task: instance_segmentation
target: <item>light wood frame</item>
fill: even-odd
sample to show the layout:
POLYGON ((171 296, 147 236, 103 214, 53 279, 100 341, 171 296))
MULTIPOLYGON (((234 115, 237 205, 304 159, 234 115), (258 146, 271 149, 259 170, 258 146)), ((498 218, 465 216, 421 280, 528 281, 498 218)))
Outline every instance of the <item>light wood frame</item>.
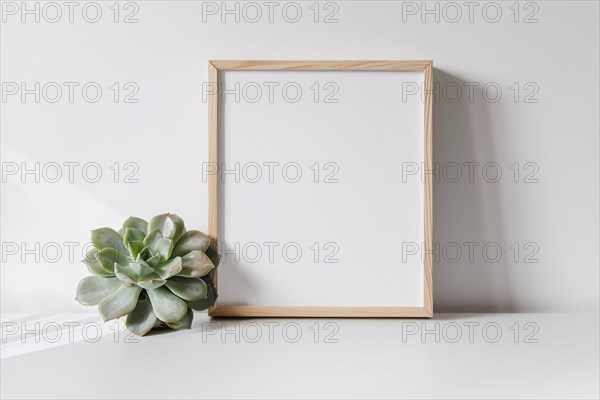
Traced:
MULTIPOLYGON (((208 83, 217 89, 217 93, 209 96, 208 109, 209 162, 219 168, 218 151, 218 72, 233 70, 262 71, 276 71, 280 70, 299 71, 424 71, 424 161, 426 170, 433 170, 433 132, 432 107, 433 66, 432 61, 254 61, 210 60, 208 64, 208 83)), ((248 317, 433 317, 433 294, 432 270, 433 256, 430 251, 425 251, 423 267, 424 271, 424 305, 420 307, 314 307, 255 306, 241 305, 219 306, 217 301, 208 311, 210 316, 248 317)), ((209 219, 208 232, 213 246, 217 249, 218 227, 218 173, 209 175, 208 186, 209 219)), ((433 249, 433 193, 431 174, 425 174, 424 191, 424 243, 425 249, 433 249)), ((213 273, 213 279, 217 285, 217 273, 216 268, 213 273)))

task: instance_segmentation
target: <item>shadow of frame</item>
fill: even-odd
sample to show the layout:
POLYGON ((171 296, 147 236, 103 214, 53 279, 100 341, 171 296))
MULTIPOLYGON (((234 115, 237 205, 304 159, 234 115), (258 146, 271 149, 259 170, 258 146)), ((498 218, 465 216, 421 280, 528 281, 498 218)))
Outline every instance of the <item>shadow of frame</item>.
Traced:
POLYGON ((509 254, 504 254, 495 262, 486 262, 485 251, 487 245, 498 244, 502 250, 506 250, 505 233, 499 183, 489 182, 482 178, 482 165, 497 160, 492 133, 489 107, 500 106, 480 99, 473 100, 469 95, 469 81, 435 68, 434 73, 434 166, 434 241, 435 245, 434 266, 434 312, 514 312, 509 254), (457 182, 458 173, 463 175, 457 182), (472 171, 472 183, 469 175, 472 171))

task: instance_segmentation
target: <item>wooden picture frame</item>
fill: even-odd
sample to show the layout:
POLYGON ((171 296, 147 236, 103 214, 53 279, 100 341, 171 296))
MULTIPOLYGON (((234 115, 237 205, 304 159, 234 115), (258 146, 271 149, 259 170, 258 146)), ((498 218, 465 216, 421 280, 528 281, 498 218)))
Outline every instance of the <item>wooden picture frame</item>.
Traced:
MULTIPOLYGON (((218 87, 220 71, 421 71, 424 75, 423 100, 424 104, 424 169, 433 170, 432 149, 432 115, 433 101, 432 97, 433 75, 432 61, 234 61, 212 60, 208 62, 208 83, 218 87)), ((432 278, 432 252, 425 251, 423 255, 423 307, 364 307, 294 306, 219 305, 219 299, 209 310, 210 316, 246 317, 433 317, 432 278)), ((213 95, 208 98, 209 163, 219 166, 219 96, 213 95)), ((219 174, 208 175, 209 217, 208 232, 213 246, 217 247, 218 240, 219 202, 219 174)), ((432 249, 433 239, 432 206, 432 174, 424 174, 424 245, 426 249, 432 249)), ((212 275, 217 285, 217 270, 212 275)))

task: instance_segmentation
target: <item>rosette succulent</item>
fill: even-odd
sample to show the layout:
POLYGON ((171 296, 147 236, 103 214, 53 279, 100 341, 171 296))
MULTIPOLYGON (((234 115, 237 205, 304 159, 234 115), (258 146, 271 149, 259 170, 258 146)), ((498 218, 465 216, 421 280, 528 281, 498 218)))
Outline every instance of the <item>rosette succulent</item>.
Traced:
POLYGON ((210 273, 219 263, 219 254, 210 244, 208 235, 196 230, 186 231, 183 220, 175 214, 163 214, 154 217, 147 222, 141 218, 129 217, 118 232, 110 228, 102 228, 91 231, 91 241, 94 247, 82 261, 93 275, 85 278, 78 284, 76 300, 85 305, 98 305, 99 312, 105 321, 125 317, 126 328, 138 335, 144 335, 155 326, 166 325, 175 329, 191 327, 193 310, 202 311, 213 305, 217 296, 210 273))

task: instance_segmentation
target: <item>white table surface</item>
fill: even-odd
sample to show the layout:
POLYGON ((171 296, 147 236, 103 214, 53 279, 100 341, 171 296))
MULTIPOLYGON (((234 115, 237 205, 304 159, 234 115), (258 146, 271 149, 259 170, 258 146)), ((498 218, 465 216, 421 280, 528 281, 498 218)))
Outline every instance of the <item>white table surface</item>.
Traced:
POLYGON ((334 398, 599 398, 599 319, 597 314, 436 314, 434 320, 334 319, 268 319, 212 320, 203 313, 197 313, 192 330, 156 334, 142 338, 131 338, 114 323, 102 324, 96 313, 51 315, 2 315, 1 380, 1 398, 334 398), (420 333, 426 330, 435 331, 437 326, 440 336, 430 332, 423 338, 420 333), (502 337, 495 338, 499 327, 502 337))

